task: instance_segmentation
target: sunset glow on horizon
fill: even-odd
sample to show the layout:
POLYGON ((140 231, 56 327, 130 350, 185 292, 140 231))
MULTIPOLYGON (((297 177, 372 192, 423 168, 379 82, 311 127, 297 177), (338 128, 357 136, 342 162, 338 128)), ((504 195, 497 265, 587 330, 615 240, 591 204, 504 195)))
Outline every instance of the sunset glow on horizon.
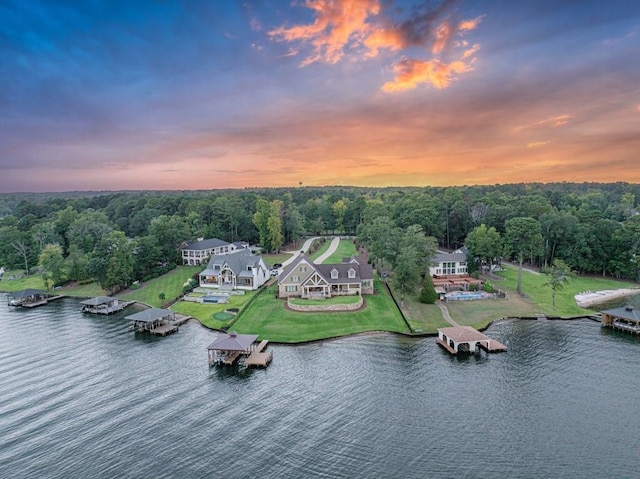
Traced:
POLYGON ((523 2, 338 0, 189 2, 140 0, 65 3, 43 0, 8 0, 0 8, 0 192, 96 190, 177 190, 257 187, 346 185, 357 186, 441 186, 533 182, 640 182, 640 6, 633 2, 523 2))

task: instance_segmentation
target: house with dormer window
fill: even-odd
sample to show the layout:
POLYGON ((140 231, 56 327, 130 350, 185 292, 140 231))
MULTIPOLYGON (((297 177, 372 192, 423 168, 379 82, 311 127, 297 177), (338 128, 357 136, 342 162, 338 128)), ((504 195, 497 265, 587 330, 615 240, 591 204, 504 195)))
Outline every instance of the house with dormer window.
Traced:
POLYGON ((342 295, 354 295, 373 294, 373 270, 369 264, 361 258, 355 257, 347 258, 340 264, 314 264, 307 255, 302 255, 285 268, 278 278, 278 297, 325 298, 342 295))
POLYGON ((211 256, 206 269, 199 274, 199 279, 200 287, 216 289, 228 289, 255 290, 264 284, 270 276, 269 270, 261 256, 254 255, 249 249, 241 249, 232 253, 211 256))

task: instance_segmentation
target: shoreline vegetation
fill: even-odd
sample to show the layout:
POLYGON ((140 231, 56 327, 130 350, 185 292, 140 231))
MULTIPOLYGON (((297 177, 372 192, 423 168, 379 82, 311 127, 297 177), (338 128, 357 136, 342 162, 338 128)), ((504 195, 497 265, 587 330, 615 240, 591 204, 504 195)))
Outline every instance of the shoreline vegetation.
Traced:
MULTIPOLYGON (((241 333, 253 333, 279 344, 299 344, 361 334, 395 333, 411 337, 436 336, 438 328, 449 326, 437 305, 422 304, 412 297, 405 297, 403 308, 399 309, 382 280, 376 279, 376 295, 367 296, 367 306, 358 312, 345 312, 297 313, 286 308, 286 302, 275 298, 276 289, 272 284, 259 292, 251 291, 244 295, 232 296, 229 303, 216 305, 180 301, 182 283, 192 275, 197 267, 179 267, 171 272, 142 284, 140 289, 123 291, 117 297, 149 306, 162 307, 158 292, 166 292, 167 300, 178 299, 169 307, 178 313, 195 319, 204 327, 215 331, 236 330, 241 333), (229 319, 215 319, 228 308, 237 308, 242 313, 229 319)), ((452 318, 459 324, 485 330, 495 322, 511 319, 527 319, 544 316, 550 319, 573 319, 594 316, 593 308, 599 304, 640 294, 640 288, 635 284, 606 278, 576 277, 562 290, 557 292, 555 310, 551 303, 551 289, 543 286, 546 276, 527 271, 523 272, 523 296, 515 292, 517 268, 506 264, 503 272, 492 280, 496 287, 506 292, 506 299, 447 302, 446 306, 452 318)), ((38 275, 23 277, 10 274, 0 281, 0 291, 11 292, 26 288, 44 288, 38 275)), ((72 297, 83 297, 104 294, 92 284, 60 288, 55 292, 72 297)))

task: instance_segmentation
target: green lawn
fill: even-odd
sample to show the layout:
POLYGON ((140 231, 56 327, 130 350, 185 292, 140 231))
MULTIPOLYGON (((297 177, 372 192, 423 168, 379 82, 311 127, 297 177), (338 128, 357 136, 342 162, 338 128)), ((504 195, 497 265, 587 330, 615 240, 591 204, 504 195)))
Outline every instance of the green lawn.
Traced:
POLYGON ((271 267, 275 264, 282 264, 284 261, 289 259, 293 255, 288 253, 282 253, 278 254, 263 254, 262 257, 267 265, 267 266, 271 267))
POLYGON ((233 319, 223 321, 213 318, 214 314, 224 311, 230 308, 242 309, 252 296, 256 295, 256 291, 247 291, 245 295, 230 295, 228 303, 219 304, 215 303, 201 303, 185 301, 180 301, 172 305, 171 309, 179 313, 187 315, 197 319, 204 325, 213 329, 222 329, 226 327, 231 323, 233 319))
POLYGON ((335 305, 354 304, 359 302, 360 296, 353 295, 351 296, 336 296, 331 298, 321 299, 311 299, 293 298, 289 301, 291 303, 303 306, 318 305, 335 305))
POLYGON ((108 295, 97 283, 93 282, 87 284, 81 285, 65 286, 61 288, 58 292, 63 295, 77 297, 90 298, 99 296, 103 296, 108 295))
POLYGON ((140 284, 140 288, 135 290, 130 290, 118 297, 124 300, 134 300, 156 307, 162 307, 162 302, 159 298, 160 293, 165 293, 165 303, 179 297, 182 294, 183 284, 187 280, 194 274, 202 270, 203 266, 177 266, 176 268, 161 276, 140 284))
MULTIPOLYGON (((313 261, 319 257, 327 251, 330 246, 331 242, 331 238, 327 237, 321 247, 316 251, 312 254, 308 255, 312 262, 313 261)), ((320 240, 315 240, 318 241, 320 240)))
POLYGON ((4 274, 2 279, 0 279, 0 291, 5 292, 13 292, 25 289, 37 289, 44 290, 45 288, 44 282, 40 274, 34 274, 29 276, 16 279, 7 279, 15 274, 21 274, 24 272, 8 272, 4 274))
POLYGON ((323 263, 330 264, 337 264, 342 263, 343 258, 350 257, 358 253, 353 242, 354 240, 342 239, 339 244, 337 250, 328 258, 323 263))
MULTIPOLYGON (((591 291, 638 287, 636 283, 619 281, 606 278, 575 276, 562 289, 556 292, 556 309, 552 305, 552 288, 542 285, 549 280, 546 275, 523 271, 522 282, 522 292, 529 301, 536 305, 536 311, 554 317, 574 317, 592 313, 592 311, 578 307, 575 302, 574 295, 586 291, 591 291)), ((494 282, 495 286, 515 294, 517 277, 517 267, 504 264, 505 270, 499 273, 506 280, 494 282)))
POLYGON ((242 333, 258 334, 261 338, 276 342, 295 343, 331 338, 370 331, 387 331, 409 334, 408 329, 389 294, 384 289, 379 281, 375 281, 375 295, 365 295, 366 306, 363 310, 352 312, 344 312, 302 313, 289 310, 285 307, 285 300, 275 299, 276 287, 269 287, 265 293, 258 295, 255 299, 238 318, 232 329, 242 333))
MULTIPOLYGON (((409 296, 405 295, 403 312, 414 332, 425 334, 432 334, 436 333, 438 328, 450 326, 442 317, 442 313, 437 305, 433 304, 425 304, 418 301, 417 296, 409 296)), ((399 301, 400 295, 394 289, 394 294, 399 301)))
POLYGON ((453 301, 445 303, 451 316, 458 324, 474 327, 478 329, 484 329, 493 321, 503 318, 510 317, 533 317, 540 312, 540 308, 530 301, 514 293, 508 293, 507 298, 503 299, 474 300, 470 301, 453 301))

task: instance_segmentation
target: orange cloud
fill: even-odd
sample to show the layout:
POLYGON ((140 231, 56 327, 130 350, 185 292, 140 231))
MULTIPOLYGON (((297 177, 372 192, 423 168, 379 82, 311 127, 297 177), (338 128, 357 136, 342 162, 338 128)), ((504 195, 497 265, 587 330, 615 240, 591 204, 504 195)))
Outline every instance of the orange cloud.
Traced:
POLYGON ((429 83, 439 89, 446 88, 453 79, 453 74, 465 72, 471 69, 467 64, 461 61, 456 61, 449 63, 445 63, 437 59, 426 61, 422 61, 410 59, 405 59, 394 65, 394 69, 395 77, 393 81, 385 83, 382 87, 382 90, 389 93, 402 91, 416 88, 420 84, 425 83, 429 83))
POLYGON ((527 148, 537 148, 545 146, 549 144, 551 142, 548 140, 546 141, 541 141, 531 142, 527 144, 527 148))
POLYGON ((369 28, 367 21, 369 17, 379 13, 380 7, 377 0, 346 0, 342 1, 324 0, 306 0, 305 6, 315 11, 316 17, 312 24, 296 26, 289 28, 280 27, 268 33, 275 40, 309 42, 312 47, 313 52, 302 61, 302 66, 321 61, 334 64, 340 60, 344 54, 344 49, 352 44, 361 42, 369 28))
MULTIPOLYGON (((400 22, 391 20, 382 10, 379 0, 306 0, 304 6, 315 11, 314 23, 274 29, 268 34, 273 40, 291 42, 297 41, 310 46, 312 51, 302 61, 300 65, 305 66, 317 62, 334 64, 341 60, 348 48, 355 51, 357 47, 365 46, 365 57, 372 58, 377 56, 382 49, 394 52, 410 47, 422 47, 436 57, 427 60, 405 59, 394 65, 395 79, 383 85, 382 90, 386 92, 394 92, 412 89, 423 83, 430 83, 438 88, 446 88, 450 83, 454 74, 469 71, 475 55, 481 46, 477 43, 468 49, 468 41, 455 40, 465 32, 475 29, 483 17, 458 21, 451 20, 454 1, 446 0, 434 8, 424 5, 413 9, 408 19, 400 22), (459 60, 449 62, 442 57, 455 49, 462 52, 459 60)), ((300 50, 292 49, 288 55, 295 55, 300 50)))

